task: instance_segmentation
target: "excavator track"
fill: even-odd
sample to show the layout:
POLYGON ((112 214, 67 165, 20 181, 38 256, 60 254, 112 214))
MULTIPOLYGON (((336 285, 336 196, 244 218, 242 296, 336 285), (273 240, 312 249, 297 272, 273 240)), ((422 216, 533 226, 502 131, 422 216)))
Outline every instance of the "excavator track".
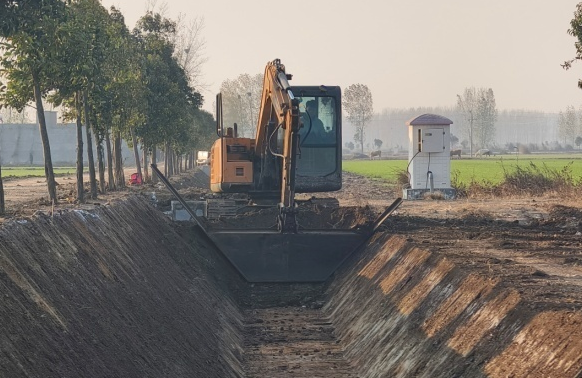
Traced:
POLYGON ((246 311, 245 334, 247 338, 245 345, 245 364, 244 368, 247 378, 282 377, 303 377, 307 378, 330 377, 338 378, 351 377, 357 377, 344 357, 342 348, 335 336, 333 324, 320 310, 303 307, 266 308, 246 311))

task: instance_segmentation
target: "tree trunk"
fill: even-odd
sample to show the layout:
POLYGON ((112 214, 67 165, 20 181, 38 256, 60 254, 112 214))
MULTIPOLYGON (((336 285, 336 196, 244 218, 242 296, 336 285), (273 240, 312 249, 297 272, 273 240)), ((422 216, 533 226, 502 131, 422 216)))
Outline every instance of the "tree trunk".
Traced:
POLYGON ((105 138, 107 155, 107 160, 108 182, 108 189, 111 190, 116 190, 115 182, 114 178, 113 169, 113 157, 111 145, 110 135, 110 131, 108 129, 105 134, 105 138))
POLYGON ((180 169, 178 155, 172 149, 172 167, 175 175, 179 175, 179 167, 180 169))
POLYGON ((39 82, 37 75, 33 73, 34 94, 39 124, 39 128, 43 149, 44 163, 45 173, 50 201, 54 204, 58 203, 56 184, 54 174, 49 141, 43 104, 42 101, 42 95, 39 82))
POLYGON ((473 115, 471 112, 470 125, 469 137, 470 141, 470 156, 473 157, 473 115))
POLYGON ((105 157, 104 156, 103 139, 104 138, 100 137, 98 139, 99 141, 97 145, 98 168, 99 176, 99 189, 101 193, 101 194, 105 194, 106 190, 105 181, 105 165, 104 161, 105 157))
POLYGON ((150 181, 148 163, 148 157, 147 150, 146 148, 142 146, 142 157, 143 161, 144 177, 144 182, 148 182, 150 181))
MULTIPOLYGON (((152 147, 151 156, 151 163, 153 164, 157 164, 157 149, 155 145, 152 147)), ((158 176, 152 172, 152 183, 154 184, 158 182, 158 176)))
POLYGON ((169 155, 170 155, 169 149, 169 145, 170 144, 166 143, 164 153, 164 175, 168 178, 171 176, 169 175, 170 171, 169 168, 171 164, 170 163, 169 155))
POLYGON ((132 140, 134 156, 134 160, 135 158, 137 172, 143 183, 143 178, 141 166, 141 162, 139 154, 138 143, 137 138, 133 129, 134 128, 130 128, 130 132, 132 140))
POLYGON ((178 175, 179 173, 179 160, 177 155, 173 150, 172 152, 172 166, 174 175, 178 175))
POLYGON ((75 100, 76 115, 77 141, 76 172, 77 186, 76 184, 77 196, 77 201, 80 203, 84 203, 84 197, 83 168, 83 130, 81 116, 81 103, 80 96, 79 92, 76 92, 74 102, 75 100))
POLYGON ((91 198, 95 200, 98 196, 95 167, 94 160, 93 150, 92 135, 92 130, 90 122, 89 111, 88 96, 87 89, 83 93, 83 99, 84 101, 86 133, 87 144, 88 162, 89 170, 90 188, 91 198))
POLYGON ((121 137, 117 131, 114 136, 114 142, 113 146, 114 156, 114 162, 115 168, 114 172, 116 188, 125 188, 125 178, 123 168, 122 152, 121 149, 122 145, 122 141, 121 137))
POLYGON ((169 178, 173 175, 174 171, 174 167, 173 160, 174 160, 173 156, 173 152, 171 147, 169 143, 166 143, 165 157, 166 163, 165 165, 166 177, 169 178))
POLYGON ((173 176, 175 171, 174 166, 174 153, 172 147, 168 145, 168 154, 167 152, 168 158, 168 173, 170 177, 173 176))
POLYGON ((5 213, 5 200, 3 184, 2 178, 1 165, 0 166, 0 215, 4 215, 5 213))

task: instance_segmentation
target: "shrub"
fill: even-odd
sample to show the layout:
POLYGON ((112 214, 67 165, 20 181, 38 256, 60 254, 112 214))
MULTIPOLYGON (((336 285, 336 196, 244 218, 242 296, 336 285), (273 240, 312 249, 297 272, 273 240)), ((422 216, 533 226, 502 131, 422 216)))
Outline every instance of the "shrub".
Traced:
POLYGON ((464 183, 460 180, 460 171, 458 170, 455 170, 451 171, 451 186, 456 192, 457 197, 467 197, 467 192, 468 188, 467 187, 468 185, 464 183))
POLYGON ((579 184, 573 179, 572 172, 572 161, 560 169, 549 169, 544 162, 540 167, 531 161, 527 166, 517 166, 514 172, 510 172, 503 167, 504 175, 504 179, 498 186, 497 190, 499 194, 505 194, 510 195, 523 194, 540 195, 552 191, 569 191, 575 189, 579 184))
POLYGON ((459 178, 459 171, 455 171, 451 172, 451 186, 456 190, 458 198, 471 198, 527 195, 538 196, 549 193, 556 192, 565 193, 576 192, 580 190, 582 185, 582 181, 577 181, 573 178, 572 171, 572 161, 562 168, 556 169, 552 169, 548 167, 543 162, 541 166, 531 162, 528 165, 515 167, 515 170, 510 171, 503 166, 503 179, 499 184, 494 184, 488 181, 480 180, 473 177, 470 182, 466 183, 461 182, 459 178))
POLYGON ((395 171, 396 182, 400 187, 405 188, 409 187, 409 180, 410 180, 408 171, 406 170, 395 170, 394 173, 395 171))

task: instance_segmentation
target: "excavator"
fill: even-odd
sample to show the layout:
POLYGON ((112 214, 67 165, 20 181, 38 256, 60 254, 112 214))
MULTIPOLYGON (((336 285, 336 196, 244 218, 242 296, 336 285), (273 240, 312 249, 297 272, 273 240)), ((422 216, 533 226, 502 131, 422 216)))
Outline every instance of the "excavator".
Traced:
POLYGON ((217 193, 244 193, 257 203, 271 203, 277 207, 276 229, 214 229, 205 227, 156 168, 152 167, 197 223, 245 279, 250 282, 325 282, 345 260, 360 246, 365 243, 384 221, 403 202, 399 197, 372 224, 356 229, 306 229, 301 226, 295 194, 337 191, 342 187, 341 134, 341 89, 336 86, 290 86, 291 78, 280 59, 266 63, 260 108, 254 137, 240 137, 237 123, 225 128, 225 119, 233 119, 233 112, 224 110, 222 94, 218 94, 216 102, 217 138, 210 151, 210 189, 217 193))
POLYGON ((284 65, 278 59, 268 63, 265 70, 261 104, 258 116, 258 122, 254 138, 239 137, 236 125, 223 130, 224 118, 221 94, 217 98, 217 132, 219 139, 215 141, 211 150, 210 184, 212 192, 246 193, 253 199, 265 202, 271 199, 278 203, 280 212, 278 222, 279 230, 285 233, 299 231, 296 219, 295 193, 306 193, 335 191, 341 188, 341 89, 335 86, 293 87, 289 85, 292 75, 286 74, 284 65), (307 103, 312 108, 307 113, 307 103))

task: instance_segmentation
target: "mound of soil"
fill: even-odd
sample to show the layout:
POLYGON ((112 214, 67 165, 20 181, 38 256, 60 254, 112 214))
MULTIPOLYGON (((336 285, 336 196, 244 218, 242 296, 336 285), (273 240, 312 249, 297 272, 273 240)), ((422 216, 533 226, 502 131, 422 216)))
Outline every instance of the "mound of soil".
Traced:
MULTIPOLYGON (((300 229, 349 229, 366 224, 373 220, 377 215, 375 210, 368 206, 360 207, 355 206, 347 207, 332 207, 306 204, 298 206, 297 221, 300 229)), ((221 217, 218 219, 207 223, 209 228, 232 229, 249 229, 253 228, 266 229, 277 229, 277 223, 278 209, 275 207, 261 208, 253 211, 252 206, 246 211, 241 211, 241 213, 232 217, 221 217)))

